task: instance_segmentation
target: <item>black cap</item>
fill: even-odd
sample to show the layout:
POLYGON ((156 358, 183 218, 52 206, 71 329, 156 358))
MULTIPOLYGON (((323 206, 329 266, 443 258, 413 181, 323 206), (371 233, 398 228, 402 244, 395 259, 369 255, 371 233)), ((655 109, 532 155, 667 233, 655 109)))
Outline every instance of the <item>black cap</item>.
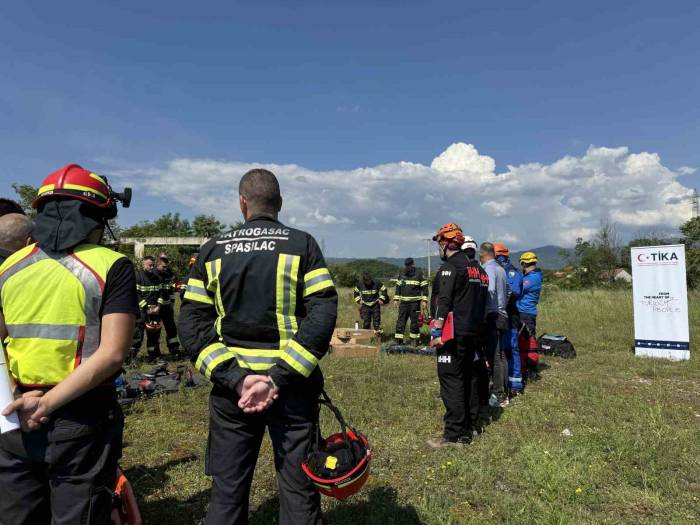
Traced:
POLYGON ((410 257, 409 257, 405 259, 404 264, 406 266, 413 266, 414 264, 414 260, 410 257))

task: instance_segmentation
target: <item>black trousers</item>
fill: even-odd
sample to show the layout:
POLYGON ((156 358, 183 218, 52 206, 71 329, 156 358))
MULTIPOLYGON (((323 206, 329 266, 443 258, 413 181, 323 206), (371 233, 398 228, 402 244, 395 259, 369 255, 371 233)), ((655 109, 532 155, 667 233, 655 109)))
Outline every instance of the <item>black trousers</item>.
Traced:
POLYGON ((166 334, 166 342, 168 350, 172 353, 176 353, 179 351, 180 343, 178 337, 176 323, 174 317, 174 306, 172 305, 165 305, 161 306, 160 314, 166 334))
POLYGON ((135 359, 143 343, 144 337, 146 338, 146 344, 147 352, 150 358, 156 358, 161 355, 160 348, 160 342, 161 330, 146 330, 145 325, 145 314, 141 314, 143 315, 137 320, 134 332, 134 335, 130 352, 130 358, 135 359))
POLYGON ((371 306, 365 305, 361 305, 360 311, 363 323, 363 329, 370 329, 371 324, 375 330, 381 330, 381 308, 378 302, 371 306))
POLYGON ((0 436, 0 525, 111 525, 112 494, 115 486, 117 465, 122 449, 123 416, 115 399, 107 405, 84 410, 79 408, 80 403, 74 402, 59 410, 52 416, 51 421, 40 430, 26 433, 15 431, 0 436))
POLYGON ((466 437, 471 438, 471 433, 478 420, 479 410, 477 362, 475 364, 475 355, 477 350, 478 342, 477 337, 458 337, 446 343, 437 353, 437 369, 440 386, 440 394, 446 410, 444 418, 444 438, 450 441, 456 441, 466 437))
POLYGON ((411 302, 399 302, 399 310, 395 332, 395 338, 398 340, 403 340, 406 323, 410 318, 410 337, 414 340, 418 340, 420 335, 418 324, 418 318, 420 313, 421 307, 420 301, 415 301, 411 302))
POLYGON ((240 525, 248 523, 249 495, 255 467, 266 426, 272 441, 279 493, 280 506, 279 525, 316 525, 322 523, 319 494, 301 469, 301 465, 310 449, 315 433, 318 410, 318 396, 310 392, 291 391, 283 392, 269 409, 259 414, 245 414, 237 405, 239 398, 236 394, 215 387, 210 397, 210 425, 206 464, 206 474, 214 477, 209 508, 206 521, 207 525, 240 525))
POLYGON ((500 400, 505 397, 508 390, 508 364, 506 354, 502 344, 502 339, 504 331, 499 328, 496 323, 496 317, 489 315, 487 318, 485 335, 483 340, 485 357, 490 366, 488 371, 491 385, 490 389, 490 393, 495 395, 500 400))

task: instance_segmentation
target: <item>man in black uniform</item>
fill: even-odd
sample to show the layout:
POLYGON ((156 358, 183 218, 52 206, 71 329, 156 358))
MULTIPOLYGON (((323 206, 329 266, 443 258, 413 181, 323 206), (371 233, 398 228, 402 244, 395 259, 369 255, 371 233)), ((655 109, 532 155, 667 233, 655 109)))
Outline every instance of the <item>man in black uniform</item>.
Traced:
POLYGON ((406 323, 410 317, 410 337, 413 344, 417 345, 420 334, 418 323, 419 316, 422 308, 426 307, 428 299, 428 281, 424 278, 422 270, 415 267, 413 258, 408 257, 405 261, 405 266, 403 272, 398 276, 395 296, 393 300, 399 303, 399 309, 395 333, 395 338, 397 343, 402 343, 404 339, 404 334, 406 323))
POLYGON ((363 323, 363 329, 369 329, 372 324, 375 332, 381 333, 381 305, 389 303, 388 291, 385 285, 378 281, 373 279, 369 273, 364 272, 360 281, 354 289, 354 301, 360 305, 360 313, 363 323))
POLYGON ((477 334, 483 325, 488 291, 488 276, 474 258, 475 254, 461 251, 464 235, 458 225, 450 223, 442 227, 434 238, 439 244, 440 256, 444 262, 436 275, 433 288, 433 316, 435 323, 431 333, 431 346, 437 348, 437 367, 441 397, 446 409, 444 420, 445 424, 443 436, 428 442, 431 447, 438 448, 458 443, 468 444, 472 440, 479 414, 478 377, 474 368, 478 341, 477 334), (450 312, 453 316, 454 339, 442 343, 442 328, 450 312))
POLYGON ((155 270, 155 260, 153 256, 148 255, 143 258, 143 269, 136 272, 136 286, 141 314, 137 321, 130 353, 130 362, 135 360, 143 342, 145 332, 146 340, 146 346, 149 360, 154 361, 160 356, 160 310, 164 302, 161 278, 155 270))
POLYGON ((174 317, 175 298, 177 278, 170 267, 169 260, 166 253, 162 252, 159 257, 156 267, 156 270, 161 280, 162 292, 163 301, 160 308, 160 315, 166 334, 166 344, 171 357, 178 358, 180 351, 180 345, 177 333, 177 328, 174 317))
POLYGON ((324 380, 317 363, 326 354, 337 316, 337 294, 319 246, 308 233, 285 226, 276 219, 282 204, 278 181, 272 173, 263 169, 254 169, 245 174, 239 183, 240 205, 246 223, 204 244, 191 271, 179 319, 180 340, 197 367, 213 384, 210 400, 210 427, 206 466, 207 474, 213 476, 212 494, 206 524, 247 524, 249 494, 255 466, 265 428, 269 429, 273 446, 279 489, 281 525, 322 524, 319 495, 300 467, 311 445, 318 411, 318 396, 324 380))

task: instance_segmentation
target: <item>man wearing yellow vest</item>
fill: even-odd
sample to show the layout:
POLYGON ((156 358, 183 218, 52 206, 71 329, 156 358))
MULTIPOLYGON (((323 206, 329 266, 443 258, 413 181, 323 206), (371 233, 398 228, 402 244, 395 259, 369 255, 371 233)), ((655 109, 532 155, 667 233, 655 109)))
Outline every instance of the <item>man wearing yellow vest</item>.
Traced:
POLYGON ((108 220, 116 216, 116 201, 121 200, 127 207, 131 191, 116 195, 105 179, 73 163, 49 175, 40 188, 34 206, 38 211, 32 238, 37 242, 11 255, 0 267, 0 336, 7 341, 8 368, 16 386, 16 400, 3 410, 3 414, 18 413, 23 430, 0 435, 0 525, 109 524, 118 462, 121 453, 123 417, 117 403, 113 379, 120 369, 129 348, 138 311, 133 266, 127 258, 99 244, 108 220))
POLYGON ((210 400, 210 420, 206 472, 214 477, 206 525, 245 525, 248 519, 248 500, 255 467, 266 426, 271 436, 280 495, 279 525, 320 525, 322 521, 319 494, 300 468, 313 442, 318 410, 318 397, 323 384, 319 361, 327 352, 337 315, 337 293, 318 244, 310 234, 281 224, 277 218, 282 205, 279 184, 273 172, 255 168, 243 175, 239 187, 239 204, 246 223, 204 244, 190 273, 179 319, 180 339, 199 369, 213 384, 210 400))

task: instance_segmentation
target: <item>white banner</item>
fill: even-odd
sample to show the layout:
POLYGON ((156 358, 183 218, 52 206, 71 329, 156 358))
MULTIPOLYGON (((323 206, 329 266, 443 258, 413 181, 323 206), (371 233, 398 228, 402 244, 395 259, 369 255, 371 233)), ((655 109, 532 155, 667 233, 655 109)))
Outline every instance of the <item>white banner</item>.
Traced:
POLYGON ((633 285, 635 340, 635 355, 640 356, 667 358, 675 360, 686 360, 690 358, 685 251, 684 245, 666 245, 660 246, 632 247, 631 254, 633 285))

